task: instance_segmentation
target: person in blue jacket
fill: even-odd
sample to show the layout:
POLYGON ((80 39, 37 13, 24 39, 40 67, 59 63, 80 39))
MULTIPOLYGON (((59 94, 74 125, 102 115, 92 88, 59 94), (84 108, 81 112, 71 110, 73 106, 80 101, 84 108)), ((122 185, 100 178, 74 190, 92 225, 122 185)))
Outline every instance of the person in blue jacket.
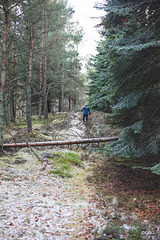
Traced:
POLYGON ((86 123, 88 120, 88 115, 92 114, 91 113, 90 110, 88 106, 88 104, 84 104, 86 105, 80 110, 83 112, 83 121, 84 123, 86 119, 86 123))

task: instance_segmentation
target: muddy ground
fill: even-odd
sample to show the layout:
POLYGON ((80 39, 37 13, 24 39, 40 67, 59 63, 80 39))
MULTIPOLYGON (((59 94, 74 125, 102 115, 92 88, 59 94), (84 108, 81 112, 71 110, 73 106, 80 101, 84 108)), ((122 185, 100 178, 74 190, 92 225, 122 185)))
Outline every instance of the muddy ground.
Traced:
MULTIPOLYGON (((69 171, 71 172, 71 177, 60 176, 56 174, 51 173, 54 166, 48 161, 47 166, 43 168, 43 164, 29 148, 18 149, 6 149, 7 154, 2 156, 0 160, 0 239, 24 239, 28 240, 53 239, 63 240, 104 239, 160 239, 160 228, 159 224, 160 208, 160 190, 159 186, 160 180, 160 176, 153 174, 149 170, 137 169, 132 169, 132 164, 124 159, 118 159, 98 152, 99 147, 103 149, 103 145, 74 145, 68 148, 67 146, 45 147, 33 148, 40 159, 46 152, 52 155, 59 153, 71 153, 79 155, 81 162, 80 166, 73 165, 69 171)), ((42 120, 40 123, 35 116, 33 119, 33 129, 32 133, 27 133, 25 119, 20 119, 9 127, 5 128, 4 135, 4 142, 50 141, 61 140, 81 139, 81 138, 117 136, 120 130, 112 128, 106 118, 108 114, 96 112, 93 112, 87 125, 82 124, 82 113, 63 113, 50 116, 48 121, 42 120)), ((154 162, 159 160, 154 158, 154 162)))

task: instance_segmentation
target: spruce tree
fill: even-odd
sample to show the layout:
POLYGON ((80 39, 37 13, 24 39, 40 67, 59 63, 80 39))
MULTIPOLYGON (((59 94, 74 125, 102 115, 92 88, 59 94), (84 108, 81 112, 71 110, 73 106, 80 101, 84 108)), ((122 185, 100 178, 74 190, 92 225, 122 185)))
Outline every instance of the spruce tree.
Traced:
POLYGON ((97 57, 94 64, 96 70, 95 77, 91 83, 91 98, 98 90, 99 101, 106 99, 111 104, 112 110, 112 122, 122 127, 121 136, 114 149, 118 155, 127 156, 134 156, 138 157, 150 154, 158 154, 159 150, 159 136, 158 138, 160 112, 159 103, 159 65, 160 47, 159 43, 160 23, 159 15, 160 11, 160 3, 158 0, 148 1, 150 0, 142 1, 137 0, 135 1, 120 0, 116 1, 108 1, 101 7, 107 12, 100 25, 104 28, 101 33, 105 38, 99 45, 97 57))

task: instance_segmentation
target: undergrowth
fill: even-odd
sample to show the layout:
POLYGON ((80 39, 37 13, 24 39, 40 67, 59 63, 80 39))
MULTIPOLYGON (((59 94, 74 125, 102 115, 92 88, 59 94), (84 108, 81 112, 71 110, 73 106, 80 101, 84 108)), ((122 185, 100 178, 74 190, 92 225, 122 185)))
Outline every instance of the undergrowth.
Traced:
POLYGON ((96 237, 95 235, 95 240, 108 240, 112 239, 117 240, 121 239, 124 240, 142 240, 147 238, 144 238, 144 229, 141 227, 132 227, 127 231, 125 230, 123 226, 116 226, 116 225, 112 223, 111 225, 111 223, 107 225, 106 226, 101 236, 96 237))
POLYGON ((51 163, 54 167, 54 168, 50 173, 56 174, 63 178, 66 177, 72 177, 72 172, 71 174, 72 166, 81 166, 80 156, 78 154, 71 152, 67 152, 65 153, 54 153, 52 157, 51 158, 51 163))

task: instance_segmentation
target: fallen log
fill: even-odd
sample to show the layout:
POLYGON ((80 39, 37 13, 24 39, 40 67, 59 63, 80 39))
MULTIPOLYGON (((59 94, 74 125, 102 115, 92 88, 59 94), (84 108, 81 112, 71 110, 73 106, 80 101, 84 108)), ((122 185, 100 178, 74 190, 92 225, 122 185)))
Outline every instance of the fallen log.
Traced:
POLYGON ((37 146, 48 146, 57 145, 55 146, 60 145, 66 145, 79 144, 92 143, 107 142, 114 141, 118 140, 118 137, 109 137, 107 138, 94 138, 73 140, 60 141, 56 141, 40 142, 30 142, 24 143, 26 142, 20 143, 7 143, 3 144, 3 148, 16 147, 20 147, 37 146))

